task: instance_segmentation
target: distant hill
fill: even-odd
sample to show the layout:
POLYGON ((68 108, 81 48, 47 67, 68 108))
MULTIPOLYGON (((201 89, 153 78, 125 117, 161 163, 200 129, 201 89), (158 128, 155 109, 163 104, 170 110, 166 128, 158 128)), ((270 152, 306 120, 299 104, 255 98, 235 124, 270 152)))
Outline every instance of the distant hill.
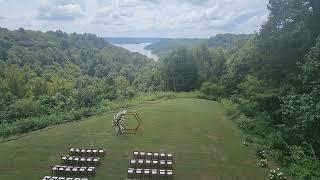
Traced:
POLYGON ((237 49, 242 46, 245 42, 253 38, 254 38, 255 35, 253 34, 231 34, 227 33, 229 34, 219 34, 213 37, 209 38, 209 39, 207 42, 208 46, 212 48, 222 48, 228 50, 233 50, 237 49))
MULTIPOLYGON (((11 64, 18 64, 21 66, 27 65, 32 66, 49 66, 56 63, 63 65, 67 63, 72 63, 78 65, 84 73, 91 75, 95 73, 93 69, 100 65, 103 66, 113 65, 118 64, 120 69, 121 67, 129 64, 138 69, 143 64, 151 60, 146 58, 147 57, 137 53, 132 53, 125 49, 111 44, 93 34, 75 34, 77 33, 68 34, 61 31, 49 31, 45 33, 38 31, 25 30, 21 28, 18 30, 11 31, 4 28, 0 28, 0 42, 1 46, 0 51, 0 62, 5 61, 11 64), (27 53, 30 56, 26 56, 27 53)), ((117 74, 117 71, 111 69, 109 73, 112 74, 117 74)))
POLYGON ((205 42, 205 39, 201 39, 193 38, 195 39, 179 38, 144 38, 138 37, 134 38, 124 37, 104 37, 104 39, 108 42, 112 44, 133 44, 148 43, 152 43, 144 48, 147 50, 151 50, 153 55, 154 54, 158 56, 170 53, 171 51, 175 49, 184 47, 185 48, 189 48, 193 46, 202 42, 205 42))
POLYGON ((205 39, 200 39, 194 38, 196 39, 163 39, 150 45, 145 47, 145 49, 150 50, 151 50, 153 54, 155 54, 159 56, 167 54, 174 50, 178 48, 190 48, 205 41, 205 39))
POLYGON ((208 39, 194 38, 150 38, 138 37, 134 38, 128 37, 104 37, 104 40, 112 44, 133 44, 148 43, 152 43, 145 47, 146 50, 151 50, 154 55, 160 56, 168 54, 174 50, 180 48, 189 48, 203 43, 208 45, 211 48, 222 48, 228 50, 235 50, 242 46, 245 42, 253 38, 255 34, 226 34, 219 34, 215 36, 208 39))
POLYGON ((192 47, 203 43, 208 45, 211 48, 222 48, 228 50, 233 50, 237 49, 242 46, 245 42, 253 38, 255 34, 219 34, 215 36, 208 39, 200 39, 196 38, 192 39, 183 39, 179 38, 175 39, 160 39, 159 41, 155 42, 154 42, 150 45, 146 46, 145 49, 150 50, 151 50, 153 54, 155 54, 159 56, 167 54, 178 48, 190 48, 192 47))

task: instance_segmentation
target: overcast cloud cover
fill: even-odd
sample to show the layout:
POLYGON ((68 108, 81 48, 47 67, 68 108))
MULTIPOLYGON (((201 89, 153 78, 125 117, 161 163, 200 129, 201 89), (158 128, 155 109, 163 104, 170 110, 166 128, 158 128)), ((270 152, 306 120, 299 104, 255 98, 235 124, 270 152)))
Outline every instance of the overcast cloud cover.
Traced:
POLYGON ((26 0, 0 0, 0 27, 12 29, 23 28, 43 31, 60 29, 67 32, 87 33, 94 33, 100 36, 151 37, 207 37, 212 36, 218 33, 251 33, 258 30, 263 22, 265 22, 268 16, 267 5, 267 0, 26 0))

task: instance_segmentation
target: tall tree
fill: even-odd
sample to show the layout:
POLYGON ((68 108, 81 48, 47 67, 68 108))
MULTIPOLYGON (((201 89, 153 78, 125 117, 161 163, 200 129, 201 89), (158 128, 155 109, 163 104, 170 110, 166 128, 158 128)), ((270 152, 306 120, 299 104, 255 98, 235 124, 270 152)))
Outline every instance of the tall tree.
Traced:
POLYGON ((193 57, 191 52, 186 49, 182 48, 184 49, 179 49, 175 51, 168 56, 165 57, 162 61, 162 71, 164 76, 163 76, 166 82, 168 90, 179 91, 188 91, 192 90, 198 86, 197 79, 198 79, 198 75, 196 63, 193 57))
POLYGON ((287 83, 296 79, 296 74, 298 70, 296 64, 307 52, 315 43, 316 38, 320 32, 319 13, 319 1, 315 0, 270 0, 268 7, 270 14, 267 23, 262 26, 261 30, 256 42, 258 53, 262 57, 257 60, 262 61, 263 68, 256 72, 261 78, 270 78, 280 83, 287 83))

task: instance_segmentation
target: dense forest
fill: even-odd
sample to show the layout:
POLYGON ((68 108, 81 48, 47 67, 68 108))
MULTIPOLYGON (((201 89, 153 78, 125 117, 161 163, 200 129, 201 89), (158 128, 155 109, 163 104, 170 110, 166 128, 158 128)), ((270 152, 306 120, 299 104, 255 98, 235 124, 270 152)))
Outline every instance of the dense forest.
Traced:
POLYGON ((224 35, 211 38, 207 44, 189 50, 185 49, 177 50, 163 59, 162 64, 166 89, 177 91, 187 91, 200 88, 207 98, 223 101, 228 109, 235 112, 234 118, 240 127, 257 138, 261 149, 266 150, 268 155, 272 157, 287 170, 289 174, 298 179, 319 179, 320 175, 320 120, 319 116, 320 112, 320 80, 320 1, 316 0, 309 1, 293 0, 270 0, 268 7, 270 14, 268 20, 254 36, 246 36, 224 35), (221 42, 216 44, 212 41, 221 42))
POLYGON ((266 150, 267 154, 287 170, 288 174, 299 179, 316 179, 320 177, 320 80, 320 0, 270 0, 268 7, 270 14, 268 19, 256 34, 248 35, 239 35, 227 34, 215 36, 204 42, 192 47, 177 49, 161 58, 156 62, 137 53, 131 53, 108 43, 103 39, 91 34, 67 34, 60 31, 43 33, 21 29, 13 31, 0 28, 0 137, 6 137, 43 128, 56 123, 51 114, 66 113, 61 119, 77 119, 83 116, 89 116, 95 108, 119 99, 130 99, 138 93, 162 91, 175 91, 180 92, 200 90, 203 98, 221 101, 232 114, 233 118, 243 130, 254 137, 260 148, 266 150))
POLYGON ((232 34, 226 33, 228 34, 219 34, 213 37, 209 38, 206 43, 210 48, 220 48, 232 51, 232 52, 237 50, 244 44, 249 40, 251 40, 254 38, 254 34, 232 34))
POLYGON ((145 80, 144 76, 147 72, 154 73, 153 70, 156 66, 155 62, 137 53, 131 53, 126 50, 112 45, 92 34, 67 34, 60 31, 45 33, 21 29, 12 31, 2 28, 0 31, 0 42, 1 46, 0 59, 0 136, 5 137, 16 134, 24 133, 51 125, 67 119, 72 120, 92 113, 92 108, 98 107, 100 103, 117 99, 126 99, 134 96, 136 92, 135 89, 144 91, 151 90, 155 90, 158 86, 153 85, 156 81, 149 82, 145 80), (59 121, 58 114, 64 114, 59 121), (36 119, 32 117, 41 117, 36 119))

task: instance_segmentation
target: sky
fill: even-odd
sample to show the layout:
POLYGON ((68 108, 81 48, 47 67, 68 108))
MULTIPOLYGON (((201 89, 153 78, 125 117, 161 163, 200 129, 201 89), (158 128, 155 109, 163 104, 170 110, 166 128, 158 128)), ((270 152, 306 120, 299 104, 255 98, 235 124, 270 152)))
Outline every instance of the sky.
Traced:
POLYGON ((0 0, 0 27, 13 30, 21 27, 28 29, 44 31, 53 30, 61 30, 70 33, 74 32, 79 33, 93 33, 99 36, 118 37, 167 37, 204 38, 223 33, 250 33, 257 32, 262 24, 267 20, 268 16, 267 4, 268 0, 0 0))

